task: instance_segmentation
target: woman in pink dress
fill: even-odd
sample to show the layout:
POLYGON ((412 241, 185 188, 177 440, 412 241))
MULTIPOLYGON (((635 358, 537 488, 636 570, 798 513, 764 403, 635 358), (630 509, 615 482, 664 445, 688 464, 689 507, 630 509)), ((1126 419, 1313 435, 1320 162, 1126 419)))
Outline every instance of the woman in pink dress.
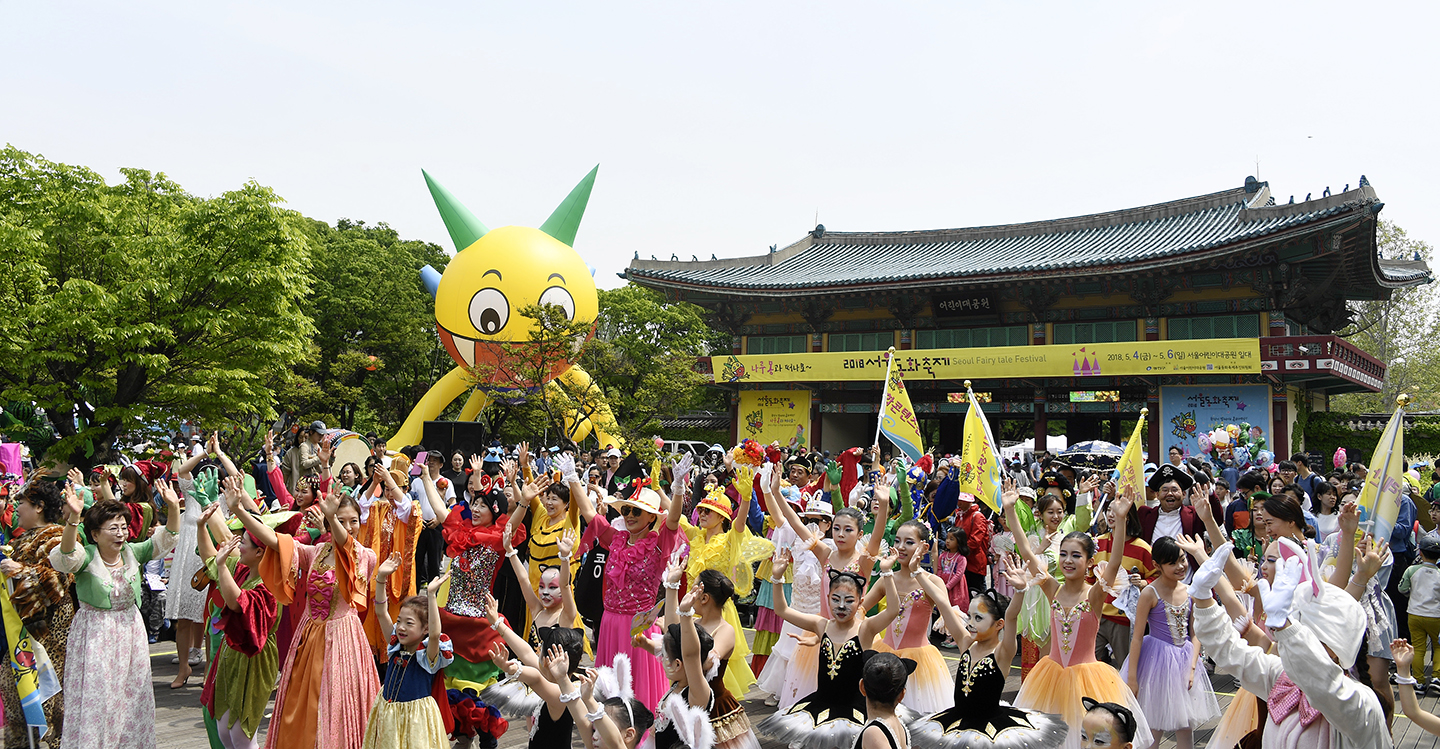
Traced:
POLYGON ((267 749, 359 749, 363 744, 368 716, 380 687, 375 665, 360 618, 369 603, 371 580, 378 561, 371 550, 357 543, 353 534, 360 528, 360 509, 352 497, 334 491, 320 499, 310 513, 322 515, 332 539, 316 546, 297 543, 290 535, 276 532, 240 506, 243 489, 236 477, 226 480, 226 500, 232 514, 239 518, 249 533, 274 552, 265 554, 258 570, 265 584, 282 605, 303 607, 289 652, 281 654, 284 659, 266 742, 267 749))
MULTIPOLYGON (((603 600, 604 610, 599 630, 595 663, 599 666, 611 666, 616 655, 624 652, 630 660, 635 697, 653 712, 670 683, 662 665, 651 652, 634 645, 633 634, 641 632, 658 638, 661 629, 655 625, 657 596, 665 567, 675 549, 685 544, 678 525, 683 503, 679 495, 673 498, 662 522, 660 517, 662 497, 649 486, 649 479, 641 477, 609 502, 620 511, 624 527, 618 530, 585 501, 580 510, 588 525, 584 540, 597 542, 610 552, 605 568, 603 600)), ((750 486, 753 477, 745 470, 739 486, 750 486)), ((679 477, 673 482, 677 492, 683 491, 684 481, 679 477)))
MULTIPOLYGON (((953 684, 945 660, 936 647, 930 644, 931 616, 936 606, 921 586, 919 577, 935 578, 935 589, 945 585, 937 576, 923 570, 919 563, 930 548, 930 528, 918 520, 908 520, 898 527, 894 549, 902 568, 909 573, 897 577, 887 609, 894 607, 896 617, 883 631, 882 638, 874 643, 873 650, 893 653, 901 658, 916 661, 917 667, 910 676, 901 701, 906 707, 924 716, 954 707, 953 684)), ((881 586, 874 586, 866 596, 862 610, 870 610, 886 592, 881 586)))

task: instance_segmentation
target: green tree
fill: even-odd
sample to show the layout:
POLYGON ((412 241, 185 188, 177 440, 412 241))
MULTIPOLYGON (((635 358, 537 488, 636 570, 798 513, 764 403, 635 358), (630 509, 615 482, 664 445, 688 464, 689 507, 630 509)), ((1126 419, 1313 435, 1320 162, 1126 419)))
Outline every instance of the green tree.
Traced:
POLYGON ((279 208, 280 198, 255 182, 208 200, 192 196, 160 173, 125 168, 123 182, 111 186, 90 169, 52 162, 8 146, 0 154, 0 246, 10 266, 0 289, 0 399, 42 407, 61 438, 46 459, 88 462, 109 459, 116 439, 129 430, 189 418, 212 424, 271 413, 270 383, 300 358, 312 329, 299 304, 309 289, 307 243, 297 229, 295 214, 279 208))
MULTIPOLYGON (((1381 392, 1344 394, 1332 399, 1331 410, 1353 412, 1386 412, 1394 409, 1397 395, 1408 392, 1413 398, 1410 410, 1433 410, 1440 407, 1440 350, 1433 344, 1440 334, 1440 293, 1432 283, 1419 286, 1395 290, 1388 301, 1350 302, 1355 323, 1336 333, 1387 365, 1386 378, 1381 392)), ((1418 255, 1428 262, 1432 261, 1433 249, 1428 243, 1410 238, 1403 229, 1388 221, 1381 221, 1378 230, 1378 245, 1382 257, 1410 259, 1418 255)))
POLYGON ((321 417, 331 425, 362 432, 372 429, 387 433, 398 427, 421 396, 452 364, 435 334, 433 298, 420 281, 419 269, 427 264, 442 272, 449 258, 437 244, 401 239, 390 226, 341 219, 333 229, 320 221, 305 221, 305 232, 310 241, 313 292, 301 306, 314 323, 314 333, 305 355, 285 381, 276 384, 278 402, 299 422, 321 417))
POLYGON ((660 421, 697 408, 726 409, 723 391, 709 387, 694 368, 696 358, 729 346, 730 336, 707 325, 703 309, 687 302, 667 302, 658 292, 631 284, 619 289, 599 291, 599 312, 595 336, 583 349, 579 362, 601 388, 614 413, 623 439, 629 444, 638 447, 660 432, 660 421))

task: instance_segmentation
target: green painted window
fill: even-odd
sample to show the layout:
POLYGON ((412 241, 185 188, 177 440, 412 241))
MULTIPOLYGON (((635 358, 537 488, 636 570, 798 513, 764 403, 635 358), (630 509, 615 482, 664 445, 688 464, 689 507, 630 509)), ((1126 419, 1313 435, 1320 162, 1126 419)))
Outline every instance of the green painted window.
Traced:
POLYGON ((777 354, 804 353, 809 351, 806 335, 787 335, 783 336, 749 336, 746 340, 746 353, 751 355, 760 354, 777 354))
POLYGON ((1137 339, 1136 333, 1137 327, 1135 320, 1122 320, 1110 322, 1078 323, 1056 323, 1053 327, 1054 344, 1079 344, 1103 342, 1131 342, 1137 339))
POLYGON ((885 331, 870 333, 832 333, 828 335, 828 351, 872 351, 885 350, 894 345, 894 331, 885 331))
POLYGON ((1220 338, 1257 338, 1261 336, 1259 316, 1254 314, 1246 315, 1222 315, 1182 318, 1170 318, 1167 323, 1168 339, 1173 340, 1220 338))
POLYGON ((916 335, 916 349, 962 348, 1027 345, 1028 329, 1026 325, 1002 327, 946 329, 942 330, 919 330, 916 335))

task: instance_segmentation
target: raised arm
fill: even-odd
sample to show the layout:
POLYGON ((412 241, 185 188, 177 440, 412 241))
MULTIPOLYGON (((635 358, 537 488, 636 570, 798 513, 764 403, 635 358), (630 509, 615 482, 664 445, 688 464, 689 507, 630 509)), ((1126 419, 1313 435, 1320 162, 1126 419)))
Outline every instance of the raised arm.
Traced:
POLYGON ((449 516, 449 508, 445 506, 445 502, 427 469, 421 471, 421 481, 425 494, 425 500, 430 508, 437 522, 442 525, 449 516))
POLYGON ((438 590, 450 576, 449 571, 432 579, 426 588, 428 605, 428 631, 426 651, 427 660, 432 664, 437 663, 440 655, 441 623, 438 604, 438 590))
POLYGON ((66 522, 62 534, 60 548, 61 554, 68 555, 72 553, 76 545, 78 530, 84 508, 83 501, 75 489, 74 482, 67 482, 63 490, 66 522))
POLYGON ((578 614, 571 579, 571 558, 578 540, 576 532, 573 528, 566 530, 557 543, 558 553, 561 563, 559 567, 559 581, 562 599, 561 624, 566 627, 572 626, 578 614))
MULTIPOLYGON (((532 612, 539 612, 542 608, 538 596, 529 582, 529 573, 525 563, 520 560, 518 552, 512 545, 514 527, 507 524, 502 531, 502 545, 507 562, 518 580, 524 583, 518 586, 521 592, 528 610, 532 612)), ((573 620, 562 621, 562 626, 569 626, 573 620)))
MULTIPOLYGON (((176 478, 191 480, 193 471, 206 456, 205 452, 200 454, 189 456, 175 471, 176 478)), ((213 431, 208 441, 213 445, 215 438, 213 431)))
POLYGON ((1356 544, 1356 535, 1359 525, 1359 516, 1358 505, 1354 502, 1347 502, 1340 507, 1338 521, 1337 553, 1335 571, 1332 575, 1330 582, 1338 587, 1345 587, 1350 579, 1354 563, 1356 544))
MULTIPOLYGON (((202 561, 206 561, 217 555, 216 548, 212 540, 209 526, 212 518, 216 517, 216 512, 219 507, 219 503, 215 503, 206 508, 196 522, 197 526, 197 552, 202 561)), ((232 537, 227 528, 223 543, 229 541, 232 537)), ((224 524, 219 524, 222 529, 224 524)))
POLYGON ((333 542, 337 549, 346 545, 349 535, 345 528, 336 520, 335 515, 339 507, 339 495, 333 488, 319 500, 319 506, 327 521, 333 542))
POLYGON ((1126 523, 1128 515, 1133 509, 1134 499, 1133 493, 1127 493, 1115 499, 1111 506, 1115 514, 1117 527, 1112 530, 1112 550, 1098 582, 1088 591, 1091 610, 1100 610, 1107 592, 1113 585, 1117 575, 1122 566, 1126 541, 1126 523))
MULTIPOLYGON (((948 585, 936 576, 922 571, 915 579, 940 613, 948 632, 956 641, 957 646, 962 652, 969 647, 971 636, 965 624, 965 618, 949 604, 948 585)), ((957 576, 963 585, 964 576, 961 574, 957 576)))
POLYGON ((1010 554, 1010 561, 1004 574, 1014 590, 1013 595, 1004 613, 1005 627, 995 653, 996 663, 1011 664, 1017 648, 1018 618, 1023 606, 1023 592, 1028 585, 1029 578, 1024 572, 1024 565, 1016 555, 1010 554))
MULTIPOLYGON (((1042 587, 1047 595, 1053 597, 1058 589, 1058 583, 1045 572, 1050 568, 1033 550, 1027 536, 1023 531, 1016 530, 1012 534, 1018 554, 1031 569, 1039 570, 1044 576, 1041 582, 1042 587)), ((1016 506, 1019 496, 1012 478, 1006 477, 1002 480, 1002 507, 1009 525, 1013 530, 1021 528, 1016 506)))
POLYGON ((784 500, 779 491, 781 478, 778 468, 771 470, 769 483, 762 481, 762 488, 767 500, 765 504, 776 526, 788 525, 798 538, 806 542, 819 561, 822 567, 826 565, 831 552, 827 544, 821 543, 805 524, 792 507, 784 500))
POLYGON ((372 609, 376 616, 377 623, 383 636, 388 639, 393 630, 394 623, 388 611, 388 578, 399 568, 401 561, 399 552, 394 552, 377 566, 374 576, 374 597, 372 609))
POLYGON ((879 556, 885 528, 889 513, 889 488, 883 481, 874 488, 874 500, 876 507, 876 516, 873 528, 865 550, 867 556, 872 559, 879 556))
POLYGON ((237 553, 240 540, 240 536, 233 536, 223 544, 216 554, 216 584, 228 610, 233 611, 240 611, 239 600, 242 592, 232 575, 229 563, 229 558, 237 553))
POLYGON ((279 542, 275 531, 267 526, 255 516, 241 507, 241 496, 245 493, 241 479, 237 476, 232 476, 224 479, 224 497, 231 514, 240 520, 244 529, 250 533, 265 546, 272 549, 278 548, 279 542))
POLYGON ((682 657, 687 678, 690 704, 695 707, 708 708, 711 696, 711 689, 705 678, 705 666, 700 655, 700 642, 696 628, 693 606, 697 587, 691 588, 686 597, 681 603, 680 622, 682 657))
MULTIPOLYGON (((875 637, 879 636, 897 617, 900 611, 898 593, 893 579, 896 572, 892 570, 897 558, 893 550, 880 560, 879 584, 874 586, 883 592, 886 602, 885 609, 875 616, 865 618, 861 625, 860 636, 862 647, 870 650, 875 637)), ((910 565, 900 571, 914 572, 919 569, 919 555, 911 557, 910 565)))
POLYGON ((777 549, 772 561, 772 577, 770 581, 773 585, 774 600, 773 607, 776 615, 795 626, 819 635, 824 633, 829 621, 823 617, 805 613, 790 607, 786 598, 783 585, 785 572, 790 562, 789 550, 777 549))

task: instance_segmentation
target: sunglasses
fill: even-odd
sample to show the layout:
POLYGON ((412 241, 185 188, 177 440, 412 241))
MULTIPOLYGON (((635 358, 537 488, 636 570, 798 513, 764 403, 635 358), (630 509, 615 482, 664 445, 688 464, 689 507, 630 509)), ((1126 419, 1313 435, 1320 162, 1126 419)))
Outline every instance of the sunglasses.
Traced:
POLYGON ((643 517, 646 511, 634 506, 625 505, 620 508, 620 513, 622 517, 643 517))

